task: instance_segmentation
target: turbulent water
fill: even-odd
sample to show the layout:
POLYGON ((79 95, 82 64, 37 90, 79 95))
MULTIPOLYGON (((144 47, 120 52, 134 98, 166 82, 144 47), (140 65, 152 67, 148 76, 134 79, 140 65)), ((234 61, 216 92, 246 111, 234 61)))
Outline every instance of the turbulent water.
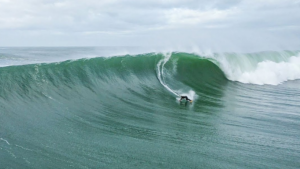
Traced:
POLYGON ((0 168, 281 168, 300 168, 300 80, 300 51, 274 51, 254 53, 221 53, 205 54, 190 52, 148 52, 123 55, 115 54, 121 49, 111 48, 0 48, 0 168), (192 99, 193 103, 179 101, 181 95, 185 95, 192 99))

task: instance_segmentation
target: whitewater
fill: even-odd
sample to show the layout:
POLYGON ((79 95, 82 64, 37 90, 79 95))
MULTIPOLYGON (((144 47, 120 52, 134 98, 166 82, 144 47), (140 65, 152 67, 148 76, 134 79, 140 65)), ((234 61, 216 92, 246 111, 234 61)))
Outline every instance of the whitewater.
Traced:
POLYGON ((300 51, 271 51, 247 53, 229 52, 225 53, 201 52, 197 51, 147 50, 136 48, 114 47, 66 47, 64 48, 0 48, 0 168, 82 168, 299 168, 300 148, 300 134, 299 130, 300 120, 300 51), (183 94, 192 99, 194 103, 182 103, 178 101, 183 94))

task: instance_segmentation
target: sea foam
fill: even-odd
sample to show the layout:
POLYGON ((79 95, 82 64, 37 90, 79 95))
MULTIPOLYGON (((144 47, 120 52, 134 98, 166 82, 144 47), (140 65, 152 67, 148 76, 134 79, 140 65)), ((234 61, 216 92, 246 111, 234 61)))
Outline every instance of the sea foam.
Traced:
POLYGON ((238 65, 240 66, 234 65, 228 66, 228 64, 224 64, 224 60, 222 60, 221 67, 229 80, 236 81, 243 83, 247 83, 261 85, 267 84, 270 85, 277 85, 289 80, 295 80, 300 79, 300 57, 299 55, 297 56, 293 56, 285 60, 281 61, 264 60, 254 64, 252 62, 252 67, 251 69, 247 69, 242 66, 238 65))

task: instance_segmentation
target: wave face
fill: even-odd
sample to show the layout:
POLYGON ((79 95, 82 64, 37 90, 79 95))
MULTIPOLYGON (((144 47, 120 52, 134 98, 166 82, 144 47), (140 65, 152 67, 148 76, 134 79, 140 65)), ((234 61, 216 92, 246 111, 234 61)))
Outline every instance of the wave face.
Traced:
MULTIPOLYGON (((201 166, 205 168, 259 168, 264 165, 268 168, 297 168, 300 155, 300 134, 298 129, 300 119, 299 108, 300 91, 298 78, 299 58, 298 52, 273 52, 239 55, 234 53, 205 55, 180 52, 166 53, 152 53, 136 55, 127 55, 112 57, 100 57, 62 61, 60 55, 56 56, 60 62, 38 63, 42 58, 21 50, 22 55, 31 55, 25 59, 17 54, 7 56, 3 54, 1 59, 7 61, 0 70, 0 168, 77 168, 124 168, 197 168, 201 166), (179 102, 181 94, 193 99, 193 103, 179 102), (273 84, 271 85, 254 85, 256 84, 273 84), (27 58, 39 58, 33 60, 27 58)), ((47 49, 43 54, 48 62, 51 55, 56 53, 54 49, 47 49)), ((71 49, 60 49, 58 53, 79 53, 71 49)))
POLYGON ((57 63, 43 64, 36 64, 16 66, 4 67, 0 69, 1 79, 7 79, 0 84, 7 90, 1 90, 1 96, 5 98, 21 96, 34 97, 46 97, 49 95, 60 98, 64 92, 63 96, 68 96, 67 90, 72 94, 74 89, 79 94, 84 96, 87 92, 92 92, 98 95, 109 95, 113 93, 126 93, 130 89, 139 93, 144 89, 151 91, 159 91, 162 93, 159 97, 165 97, 164 89, 167 89, 176 96, 187 94, 191 91, 195 94, 194 90, 203 92, 204 93, 208 90, 221 87, 227 80, 222 70, 209 59, 201 58, 195 55, 183 53, 173 53, 168 56, 161 54, 147 54, 143 55, 102 58, 83 59, 72 61, 66 61, 57 63))
MULTIPOLYGON (((143 54, 143 56, 150 56, 154 58, 159 55, 164 56, 164 59, 159 61, 160 66, 164 65, 171 59, 172 64, 177 57, 191 57, 198 58, 198 60, 207 60, 212 62, 220 68, 228 79, 232 81, 237 81, 242 83, 262 85, 266 84, 271 85, 278 85, 287 81, 300 79, 300 51, 263 52, 243 54, 239 53, 205 53, 195 50, 194 52, 190 53, 167 52, 163 54, 143 54)), ((131 57, 142 56, 137 54, 146 49, 124 48, 118 47, 112 48, 36 48, 9 48, 4 50, 4 52, 0 53, 0 67, 6 66, 21 65, 44 63, 63 62, 61 61, 70 59, 80 60, 80 58, 97 58, 97 56, 106 56, 112 57, 117 55, 120 56, 125 53, 134 53, 134 55, 128 55, 125 57, 131 57)))

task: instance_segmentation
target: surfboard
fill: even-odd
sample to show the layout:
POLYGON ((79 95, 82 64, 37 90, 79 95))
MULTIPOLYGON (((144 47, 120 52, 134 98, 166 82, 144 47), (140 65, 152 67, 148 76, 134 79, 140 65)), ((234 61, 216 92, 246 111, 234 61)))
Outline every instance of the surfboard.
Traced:
POLYGON ((185 99, 181 99, 183 100, 179 100, 179 102, 184 103, 188 102, 192 103, 193 101, 194 100, 188 101, 185 99))

